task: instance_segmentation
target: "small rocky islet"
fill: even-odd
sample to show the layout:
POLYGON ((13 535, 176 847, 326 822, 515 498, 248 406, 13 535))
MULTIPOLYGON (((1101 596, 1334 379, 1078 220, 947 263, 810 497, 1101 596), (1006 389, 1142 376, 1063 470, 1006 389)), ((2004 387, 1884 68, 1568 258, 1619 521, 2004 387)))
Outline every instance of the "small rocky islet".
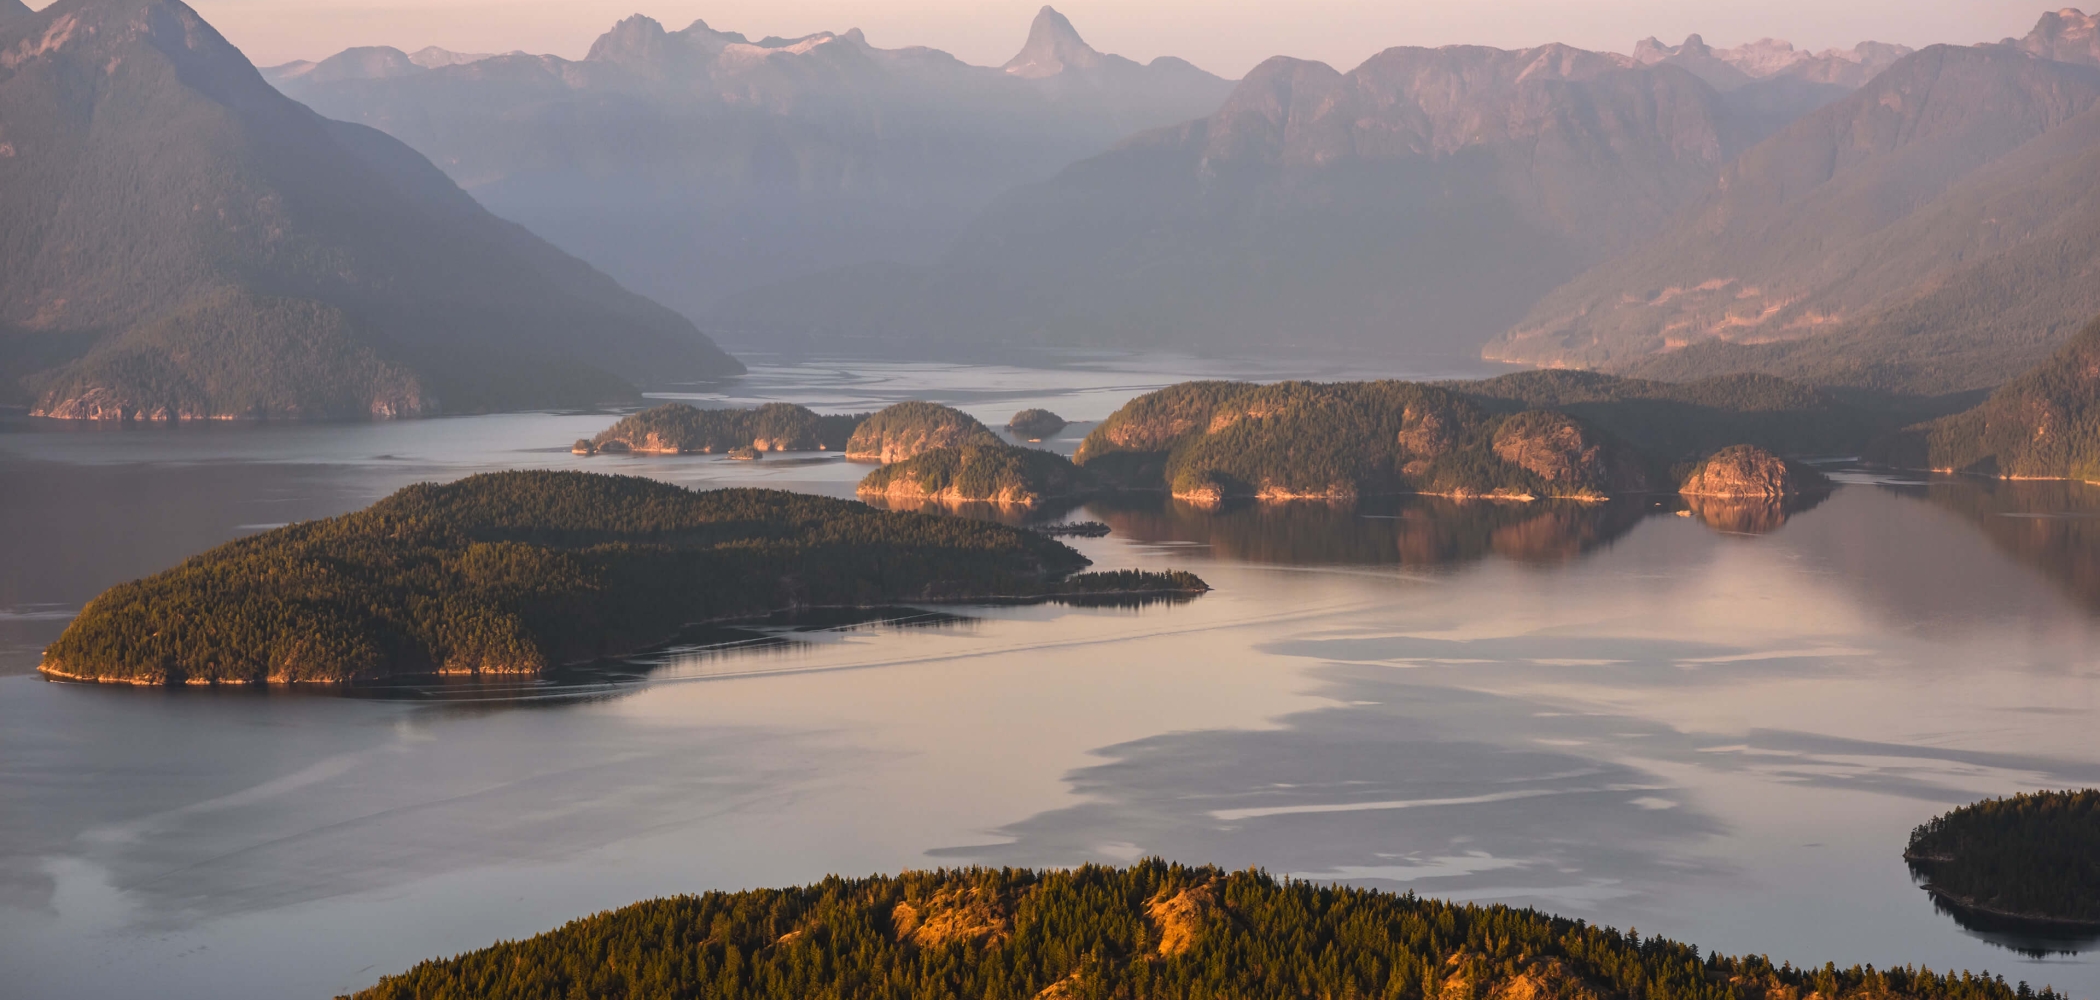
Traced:
POLYGON ((1018 412, 1008 421, 1007 430, 1013 435, 1032 442, 1039 442, 1056 436, 1069 426, 1069 422, 1054 412, 1039 408, 1029 408, 1018 412))

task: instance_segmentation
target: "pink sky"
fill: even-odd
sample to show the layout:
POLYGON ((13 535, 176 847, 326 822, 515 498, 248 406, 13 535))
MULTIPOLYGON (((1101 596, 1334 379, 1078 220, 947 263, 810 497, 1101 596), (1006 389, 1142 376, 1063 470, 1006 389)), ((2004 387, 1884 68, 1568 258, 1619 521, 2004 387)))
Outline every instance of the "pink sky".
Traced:
MULTIPOLYGON (((1772 35, 1815 49, 1871 39, 1909 44, 1991 41, 2026 32, 2046 7, 2028 0, 1206 0, 1063 0, 1057 4, 1096 48, 1141 59, 1177 54, 1221 75, 1238 76, 1265 57, 1280 54, 1324 60, 1345 69, 1387 46, 1472 43, 1515 48, 1554 40, 1609 51, 1628 51, 1637 39, 1653 34, 1673 43, 1692 31, 1723 47, 1772 35)), ((931 45, 978 64, 998 64, 1018 49, 1039 0, 294 0, 189 0, 259 65, 322 56, 353 45, 387 44, 410 50, 433 44, 461 51, 529 50, 579 58, 596 36, 622 16, 640 12, 678 28, 700 17, 719 29, 788 36, 860 26, 877 46, 931 45)))

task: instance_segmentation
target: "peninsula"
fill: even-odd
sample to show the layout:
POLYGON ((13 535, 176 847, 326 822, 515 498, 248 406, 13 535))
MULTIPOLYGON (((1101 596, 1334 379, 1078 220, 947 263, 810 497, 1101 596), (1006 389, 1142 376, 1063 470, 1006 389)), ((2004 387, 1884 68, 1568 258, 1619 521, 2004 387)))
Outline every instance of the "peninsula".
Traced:
POLYGON ((1202 591, 1202 581, 1186 574, 1077 574, 1089 561, 1043 534, 968 519, 877 511, 857 503, 776 491, 740 489, 697 492, 643 478, 568 472, 504 472, 406 488, 360 512, 276 529, 219 547, 154 576, 114 587, 91 602, 45 654, 40 669, 51 678, 151 685, 363 682, 416 674, 530 675, 566 663, 630 653, 666 640, 689 623, 815 606, 1202 591))

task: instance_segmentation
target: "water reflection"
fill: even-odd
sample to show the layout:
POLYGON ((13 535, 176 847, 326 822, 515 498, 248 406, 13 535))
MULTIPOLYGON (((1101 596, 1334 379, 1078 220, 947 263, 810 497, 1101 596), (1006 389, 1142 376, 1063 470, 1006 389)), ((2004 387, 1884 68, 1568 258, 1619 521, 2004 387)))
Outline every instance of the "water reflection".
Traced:
POLYGON ((1749 536, 1768 534, 1784 526, 1790 518, 1813 509, 1831 496, 1829 491, 1821 491, 1811 494, 1774 499, 1695 496, 1683 498, 1686 513, 1717 531, 1727 534, 1749 536))
POLYGON ((2038 570, 2088 608, 2100 610, 2100 487, 2085 483, 2049 481, 2014 481, 1950 476, 1919 486, 1889 486, 1901 494, 1920 497, 1969 521, 2005 553, 2038 570))
POLYGON ((1936 912, 1949 918, 1971 937, 2034 959, 2082 954, 2100 948, 2100 927, 2085 925, 2054 924, 2020 920, 1975 910, 1952 903, 1928 889, 1936 912))
POLYGON ((1241 503, 1213 510, 1153 494, 1123 494, 1088 503, 1090 515, 1109 524, 1116 534, 1143 543, 1195 543, 1208 546, 1213 558, 1271 564, 1448 566, 1495 556, 1538 565, 1563 563, 1616 541, 1657 507, 1643 498, 1595 504, 1569 501, 1515 502, 1458 501, 1420 496, 1382 497, 1347 502, 1241 503))
POLYGON ((740 619, 690 625, 671 641, 632 656, 562 666, 534 676, 417 676, 337 688, 296 689, 362 699, 438 703, 455 710, 555 707, 603 701, 636 692, 658 669, 675 666, 683 675, 708 674, 720 675, 764 672, 764 665, 751 660, 790 658, 813 647, 894 630, 960 629, 975 625, 978 619, 941 610, 896 606, 797 609, 740 619))

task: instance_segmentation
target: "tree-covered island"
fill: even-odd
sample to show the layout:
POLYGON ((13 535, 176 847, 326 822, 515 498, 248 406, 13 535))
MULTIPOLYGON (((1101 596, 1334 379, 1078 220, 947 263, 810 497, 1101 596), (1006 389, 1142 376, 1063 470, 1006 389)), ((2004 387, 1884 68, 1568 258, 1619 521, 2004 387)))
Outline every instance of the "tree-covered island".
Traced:
POLYGON ((697 492, 643 478, 568 472, 506 472, 408 487, 360 512, 281 528, 223 545, 154 576, 112 588, 91 602, 45 654, 40 669, 50 678, 142 684, 354 683, 417 674, 531 674, 568 662, 630 653, 668 639, 686 624, 801 607, 1201 590, 1201 581, 1185 574, 1080 574, 1088 559, 1041 533, 959 518, 878 511, 858 503, 776 491, 740 489, 697 492))
POLYGON ((2100 789, 2046 791, 1982 801, 1953 810, 1915 828, 1903 856, 1935 897, 1958 910, 2021 921, 2100 927, 2100 789))

